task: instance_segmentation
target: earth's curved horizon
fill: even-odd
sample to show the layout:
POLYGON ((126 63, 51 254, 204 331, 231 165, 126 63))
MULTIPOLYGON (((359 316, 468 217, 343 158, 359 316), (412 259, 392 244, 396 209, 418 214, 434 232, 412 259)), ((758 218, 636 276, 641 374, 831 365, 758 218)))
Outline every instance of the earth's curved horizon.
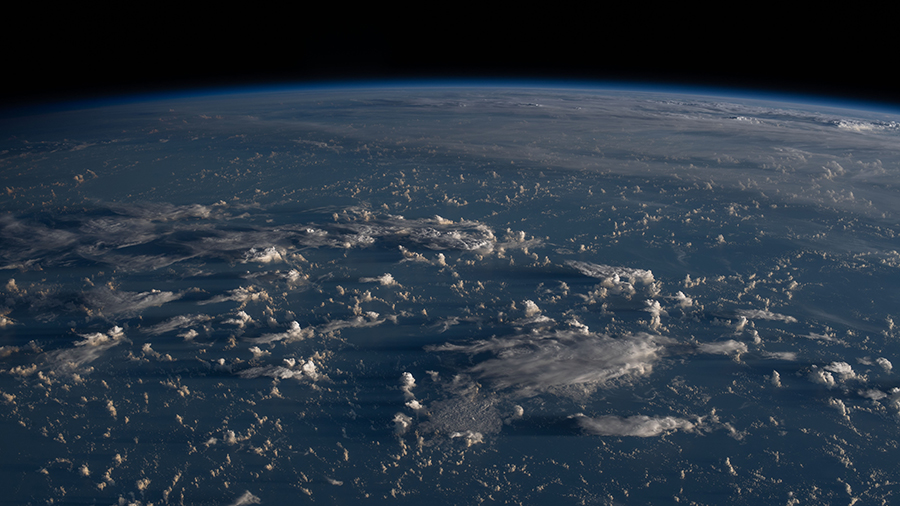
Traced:
POLYGON ((697 96, 665 90, 434 86, 356 87, 184 95, 20 114, 0 120, 0 175, 0 391, 4 487, 10 504, 244 504, 377 502, 643 504, 892 503, 896 494, 900 382, 892 367, 900 352, 894 320, 900 283, 900 113, 746 97, 697 96))

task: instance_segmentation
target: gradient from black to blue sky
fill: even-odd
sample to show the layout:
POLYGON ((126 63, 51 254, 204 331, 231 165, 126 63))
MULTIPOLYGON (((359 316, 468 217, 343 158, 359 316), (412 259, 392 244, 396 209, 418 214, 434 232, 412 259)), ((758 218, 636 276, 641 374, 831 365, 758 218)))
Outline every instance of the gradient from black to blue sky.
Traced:
POLYGON ((777 9, 736 5, 689 10, 681 6, 659 9, 652 6, 575 8, 556 5, 502 12, 445 4, 428 4, 411 13, 409 9, 382 10, 376 6, 357 13, 352 6, 263 8, 247 4, 236 10, 220 6, 207 11, 167 9, 126 10, 109 16, 109 11, 86 11, 76 6, 53 10, 37 7, 14 21, 21 30, 7 31, 3 36, 7 75, 4 91, 0 92, 0 107, 55 100, 214 87, 371 80, 496 78, 617 83, 673 84, 695 87, 737 89, 891 104, 900 110, 900 88, 892 78, 894 45, 889 16, 877 11, 782 12, 777 9))

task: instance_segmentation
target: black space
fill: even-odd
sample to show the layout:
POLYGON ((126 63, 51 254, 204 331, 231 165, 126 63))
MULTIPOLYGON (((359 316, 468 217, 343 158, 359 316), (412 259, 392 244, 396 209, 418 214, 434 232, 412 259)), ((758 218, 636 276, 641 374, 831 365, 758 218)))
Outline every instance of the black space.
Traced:
POLYGON ((662 11, 643 5, 626 8, 581 10, 568 8, 488 14, 455 6, 430 4, 417 11, 355 13, 347 20, 350 5, 332 6, 328 11, 304 9, 299 4, 270 10, 245 5, 236 10, 194 13, 146 8, 117 13, 80 11, 75 7, 43 13, 40 7, 10 23, 18 28, 4 32, 5 78, 0 107, 12 107, 49 101, 208 87, 325 82, 339 80, 427 78, 514 78, 659 83, 806 95, 900 105, 900 89, 894 76, 896 42, 886 14, 875 11, 785 14, 776 10, 755 10, 732 5, 725 11, 662 11))

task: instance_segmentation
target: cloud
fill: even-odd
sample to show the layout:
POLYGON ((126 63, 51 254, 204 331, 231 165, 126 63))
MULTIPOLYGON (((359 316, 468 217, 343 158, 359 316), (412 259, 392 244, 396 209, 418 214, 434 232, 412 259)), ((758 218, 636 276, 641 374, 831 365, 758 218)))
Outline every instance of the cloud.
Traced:
POLYGON ((596 278, 601 280, 598 290, 590 295, 601 298, 611 295, 629 298, 636 294, 640 288, 646 297, 656 297, 660 290, 651 271, 647 270, 611 266, 571 260, 564 263, 568 266, 574 268, 586 276, 596 278))
POLYGON ((261 358, 263 357, 271 354, 271 352, 263 350, 261 350, 258 346, 254 346, 250 348, 249 347, 249 351, 254 355, 254 358, 261 358))
POLYGON ((782 351, 776 352, 770 352, 764 351, 763 354, 766 358, 769 358, 777 360, 793 361, 797 360, 797 353, 795 352, 782 351))
POLYGON ((53 368, 59 371, 73 372, 96 360, 107 350, 119 344, 125 339, 124 331, 121 327, 115 326, 105 333, 98 332, 78 335, 84 339, 75 343, 75 348, 54 351, 47 354, 47 360, 53 368))
POLYGON ((232 324, 237 326, 240 328, 244 328, 248 324, 253 322, 253 319, 250 315, 243 311, 237 311, 234 318, 230 318, 222 321, 223 324, 232 324))
POLYGON ((531 300, 524 301, 525 309, 525 317, 530 318, 540 314, 542 310, 531 300))
POLYGON ((483 443, 483 433, 468 430, 463 432, 453 432, 450 436, 451 439, 458 438, 462 438, 466 443, 466 447, 471 446, 475 444, 483 443))
POLYGON ((485 254, 494 251, 497 241, 491 228, 479 222, 462 220, 457 222, 445 219, 439 216, 408 220, 401 216, 386 215, 378 217, 365 210, 350 208, 342 213, 347 221, 322 227, 314 226, 297 227, 298 234, 294 239, 299 243, 309 247, 328 247, 345 249, 368 246, 379 240, 397 241, 408 246, 415 245, 434 250, 453 250, 470 251, 485 254))
POLYGON ((807 339, 818 340, 835 343, 843 343, 845 342, 830 335, 814 333, 810 333, 805 336, 807 339))
POLYGON ((301 272, 295 269, 291 269, 291 270, 281 275, 288 283, 293 284, 301 284, 305 282, 309 277, 301 274, 301 272))
POLYGON ((412 374, 408 372, 404 372, 401 376, 400 382, 401 386, 401 389, 406 397, 411 399, 414 398, 414 393, 413 395, 412 390, 416 385, 415 379, 412 374))
POLYGON ((411 251, 400 244, 399 249, 404 258, 401 262, 413 262, 424 263, 447 268, 446 257, 443 253, 437 253, 434 258, 434 260, 428 260, 426 257, 419 253, 411 251))
POLYGON ((283 261, 287 251, 283 249, 272 246, 260 250, 253 248, 244 253, 243 263, 270 263, 283 261))
POLYGON ((121 270, 136 271, 155 270, 193 258, 217 258, 232 262, 263 264, 296 260, 300 257, 291 252, 299 248, 365 248, 380 240, 410 247, 417 246, 435 250, 456 250, 487 254, 505 248, 523 248, 540 243, 536 240, 498 243, 491 228, 481 222, 461 220, 456 222, 439 217, 412 219, 389 215, 378 216, 359 208, 348 208, 338 216, 344 216, 336 224, 288 223, 277 226, 248 224, 240 228, 222 226, 227 219, 234 219, 226 211, 234 207, 221 203, 211 206, 176 206, 165 204, 116 204, 85 213, 82 217, 70 215, 55 222, 53 217, 27 220, 7 217, 0 219, 0 241, 5 246, 0 253, 0 269, 30 269, 87 260, 112 265, 121 270))
POLYGON ((417 412, 425 409, 425 406, 422 404, 417 400, 413 399, 405 403, 405 406, 417 412))
POLYGON ((771 376, 770 377, 770 381, 773 386, 777 387, 781 387, 782 385, 780 380, 781 376, 780 375, 777 371, 773 370, 773 372, 771 376))
POLYGON ((856 377, 856 375, 852 368, 848 363, 844 362, 832 362, 824 367, 825 370, 830 372, 835 373, 840 375, 841 379, 851 379, 856 377))
POLYGON ((178 334, 178 337, 180 337, 187 341, 187 340, 191 340, 197 336, 198 335, 199 335, 197 331, 193 329, 189 329, 188 331, 181 333, 178 334))
POLYGON ((724 341, 709 343, 703 343, 699 345, 697 349, 701 353, 729 355, 739 355, 748 352, 747 344, 733 340, 724 341))
POLYGON ((366 312, 367 319, 362 316, 357 316, 351 319, 345 320, 334 320, 316 327, 316 332, 324 334, 347 328, 362 328, 378 326, 385 322, 387 319, 379 319, 380 314, 373 312, 366 312))
POLYGON ((202 305, 218 303, 228 301, 233 301, 240 302, 242 307, 251 302, 268 301, 272 300, 266 291, 252 286, 248 287, 241 287, 228 291, 228 295, 220 295, 204 301, 199 301, 198 304, 202 305))
POLYGON ((439 436, 454 438, 469 435, 476 438, 475 434, 484 435, 498 434, 503 426, 503 416, 497 408, 497 398, 493 396, 483 396, 475 394, 475 386, 464 381, 455 387, 463 386, 462 390, 449 398, 431 403, 428 409, 427 415, 428 419, 417 426, 417 431, 421 433, 432 433, 439 436))
POLYGON ((245 490, 245 493, 235 500, 230 506, 245 506, 253 504, 261 504, 261 499, 250 492, 245 490))
POLYGON ((406 432, 412 425, 412 418, 402 413, 399 412, 394 415, 393 422, 395 425, 395 432, 398 434, 402 434, 406 432))
POLYGON ((287 331, 280 333, 268 334, 255 338, 250 338, 247 340, 257 344, 262 344, 285 340, 295 341, 309 337, 312 335, 312 329, 303 330, 297 321, 292 321, 287 331))
POLYGON ((836 382, 833 376, 830 372, 824 371, 814 366, 808 375, 809 380, 815 383, 824 385, 829 388, 835 387, 836 382))
POLYGON ((632 283, 640 283, 646 285, 650 284, 654 282, 654 277, 651 271, 646 270, 597 264, 586 262, 569 260, 564 263, 587 276, 602 279, 624 278, 628 280, 632 283))
POLYGON ((685 419, 668 416, 664 417, 650 417, 642 415, 638 415, 625 418, 612 415, 606 415, 595 418, 591 418, 579 413, 573 416, 580 427, 588 434, 606 436, 621 436, 652 437, 670 433, 677 430, 691 431, 695 428, 695 424, 685 419))
POLYGON ((305 361, 298 361, 293 358, 288 358, 283 360, 284 365, 274 365, 254 367, 238 372, 238 376, 247 379, 262 377, 270 377, 276 379, 295 379, 300 380, 307 379, 315 381, 321 377, 316 365, 312 359, 305 361))
POLYGON ((829 405, 840 411, 842 417, 849 419, 849 411, 843 401, 839 399, 835 399, 831 398, 833 399, 829 399, 829 405))
POLYGON ((59 220, 53 217, 22 221, 9 218, 0 221, 0 240, 6 246, 0 256, 0 268, 54 265, 80 259, 111 264, 125 270, 143 270, 159 268, 195 256, 194 248, 180 246, 201 240, 206 234, 195 233, 202 230, 215 234, 213 222, 203 222, 211 218, 223 218, 225 214, 211 207, 199 205, 177 206, 166 204, 113 204, 79 216, 70 214, 59 220), (168 252, 161 255, 144 255, 138 247, 155 242, 168 252), (191 239, 175 238, 181 231, 189 231, 191 239))
POLYGON ((875 401, 888 397, 889 395, 877 389, 865 389, 858 392, 862 397, 868 398, 875 401))
POLYGON ((660 327, 661 323, 660 315, 664 315, 668 316, 667 312, 662 308, 658 301, 652 300, 645 300, 645 311, 649 312, 652 316, 650 326, 651 329, 656 330, 660 327))
POLYGON ((71 252, 71 247, 78 242, 79 238, 77 234, 72 231, 46 227, 46 225, 17 220, 11 216, 0 217, 0 242, 4 243, 0 254, 0 269, 16 269, 27 268, 44 263, 48 255, 65 256, 71 252))
POLYGON ((175 205, 167 203, 134 203, 130 204, 111 204, 109 208, 118 214, 136 217, 158 222, 177 221, 192 219, 206 219, 220 216, 218 209, 225 207, 224 203, 216 204, 212 206, 206 206, 198 204, 182 205, 175 205))
POLYGON ((857 132, 888 131, 895 131, 900 130, 900 123, 892 121, 888 122, 876 121, 864 121, 844 118, 831 121, 833 125, 842 130, 857 132))
POLYGON ((411 242, 433 250, 452 250, 473 251, 483 253, 489 253, 494 250, 496 239, 492 230, 486 225, 476 222, 462 220, 456 223, 438 216, 431 219, 407 220, 396 218, 385 220, 385 231, 396 238, 407 237, 411 242))
POLYGON ((390 273, 386 273, 379 277, 368 277, 360 278, 359 282, 366 283, 377 282, 384 286, 390 286, 398 284, 390 273))
POLYGON ((781 321, 790 323, 794 323, 798 321, 796 318, 781 314, 771 312, 767 310, 739 310, 735 313, 740 316, 743 316, 749 319, 759 319, 781 321))
MULTIPOLYGON (((524 310, 524 317, 515 320, 513 324, 520 327, 531 325, 538 325, 545 326, 551 323, 556 323, 553 319, 543 315, 541 310, 533 300, 523 300, 524 310)), ((517 309, 514 302, 512 305, 512 309, 517 309)))
POLYGON ((148 292, 129 292, 110 289, 104 289, 86 293, 86 299, 90 305, 99 308, 105 315, 135 315, 150 307, 160 306, 168 302, 182 298, 183 294, 157 290, 155 289, 148 292))
POLYGON ((677 302, 678 307, 685 309, 690 308, 693 304, 693 299, 682 292, 678 291, 674 297, 677 302))
POLYGON ((628 381, 650 374, 653 366, 660 358, 670 339, 645 333, 629 334, 615 338, 608 335, 586 332, 580 329, 545 333, 538 332, 505 338, 495 338, 462 345, 449 344, 427 348, 431 351, 459 351, 474 355, 492 351, 496 357, 484 361, 470 368, 469 372, 492 382, 499 388, 517 388, 523 395, 535 390, 543 390, 576 385, 588 387, 593 386, 603 386, 619 381, 628 381))
POLYGON ((181 315, 170 318, 165 321, 142 330, 145 334, 158 335, 168 332, 180 329, 192 327, 212 319, 208 315, 202 314, 194 315, 181 315))

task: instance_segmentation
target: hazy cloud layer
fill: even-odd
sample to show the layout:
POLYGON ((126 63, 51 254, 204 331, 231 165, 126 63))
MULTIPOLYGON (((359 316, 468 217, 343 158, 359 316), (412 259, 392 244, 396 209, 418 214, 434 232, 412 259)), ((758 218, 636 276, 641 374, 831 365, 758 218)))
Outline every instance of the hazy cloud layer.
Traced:
POLYGON ((703 343, 698 346, 698 351, 701 353, 731 355, 738 355, 748 352, 747 344, 733 340, 728 340, 726 341, 707 343, 703 343))
POLYGON ((112 265, 126 271, 145 271, 158 269, 190 259, 217 258, 233 262, 260 264, 284 262, 300 248, 328 248, 343 249, 367 247, 378 241, 385 241, 434 250, 458 250, 487 254, 494 251, 539 244, 538 240, 526 240, 522 237, 512 237, 506 242, 498 241, 490 227, 477 221, 454 221, 439 217, 411 219, 390 215, 375 215, 363 209, 350 207, 339 214, 335 223, 287 223, 276 227, 249 222, 239 227, 229 225, 235 218, 229 212, 242 209, 221 203, 213 206, 176 206, 160 204, 117 204, 97 211, 104 217, 67 217, 47 223, 5 216, 0 221, 0 236, 5 246, 0 252, 0 269, 26 269, 84 260, 112 265))
POLYGON ((120 344, 126 338, 122 327, 115 326, 105 333, 98 332, 78 335, 84 339, 75 343, 73 348, 51 352, 46 355, 47 363, 55 370, 63 372, 76 372, 85 366, 96 360, 111 348, 120 344))
POLYGON ((470 372, 493 383, 497 388, 515 388, 524 392, 577 385, 592 386, 603 386, 618 381, 626 381, 650 374, 654 364, 662 357, 664 346, 672 341, 665 337, 643 333, 613 337, 603 334, 574 331, 558 331, 550 333, 537 333, 480 341, 465 345, 448 344, 430 348, 434 351, 459 351, 471 354, 491 352, 496 356, 471 367, 470 372))
POLYGON ((608 415, 592 418, 581 414, 574 416, 579 426, 588 434, 604 436, 620 436, 653 437, 679 430, 691 431, 695 424, 685 419, 670 416, 662 417, 652 417, 641 415, 633 416, 625 418, 612 415, 608 415))
POLYGON ((654 281, 654 277, 651 271, 646 270, 597 264, 586 262, 569 260, 566 264, 587 276, 602 279, 606 279, 617 278, 626 279, 633 283, 649 284, 654 281))
POLYGON ((196 314, 192 315, 181 315, 170 318, 160 323, 142 330, 146 333, 152 335, 159 335, 168 332, 195 326, 211 320, 210 316, 203 314, 196 314))
POLYGON ((743 316, 749 319, 759 319, 781 321, 792 323, 797 322, 796 318, 789 316, 772 312, 767 310, 739 310, 736 312, 739 316, 743 316))

